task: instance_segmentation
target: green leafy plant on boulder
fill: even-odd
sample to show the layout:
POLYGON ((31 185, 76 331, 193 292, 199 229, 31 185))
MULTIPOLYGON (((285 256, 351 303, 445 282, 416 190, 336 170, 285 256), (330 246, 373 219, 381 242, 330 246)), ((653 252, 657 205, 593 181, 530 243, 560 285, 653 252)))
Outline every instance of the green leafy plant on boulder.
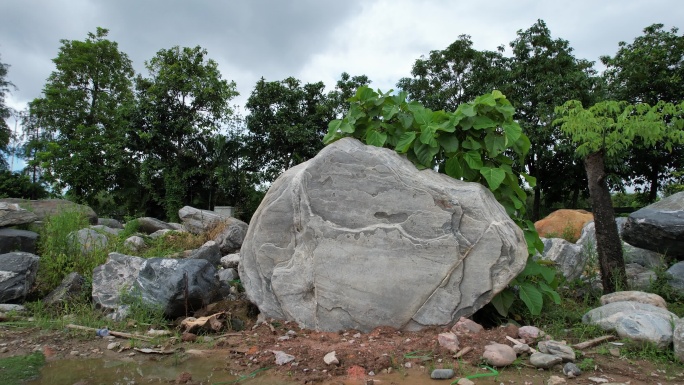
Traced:
MULTIPOLYGON (((543 245, 531 221, 524 219, 527 194, 521 186, 526 182, 530 186, 534 186, 536 182, 534 178, 515 169, 520 169, 531 143, 518 124, 513 120, 514 108, 499 90, 480 96, 471 102, 462 104, 454 112, 434 111, 415 101, 407 101, 407 94, 403 92, 397 94, 377 92, 363 85, 350 100, 350 107, 344 118, 331 121, 323 143, 328 144, 343 137, 354 137, 369 145, 391 148, 406 156, 420 169, 433 169, 459 180, 480 183, 488 187, 510 216, 523 229, 530 256, 543 249, 543 245)), ((556 274, 552 268, 539 265, 528 257, 527 267, 512 285, 493 301, 498 311, 503 315, 507 314, 515 298, 522 300, 531 314, 537 315, 541 312, 544 297, 559 304, 560 298, 555 291, 556 279, 547 279, 556 274)))

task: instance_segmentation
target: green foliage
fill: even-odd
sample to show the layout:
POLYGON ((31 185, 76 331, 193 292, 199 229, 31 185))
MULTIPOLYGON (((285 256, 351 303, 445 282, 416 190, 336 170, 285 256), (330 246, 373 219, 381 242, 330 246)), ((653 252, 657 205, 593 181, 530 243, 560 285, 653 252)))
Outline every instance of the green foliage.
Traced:
POLYGON ((176 46, 170 49, 162 49, 146 64, 150 78, 136 77, 137 105, 131 116, 132 124, 129 133, 129 145, 141 160, 141 182, 150 195, 152 201, 162 207, 167 219, 176 219, 180 208, 192 201, 194 192, 206 192, 207 173, 215 170, 204 168, 207 159, 213 159, 207 144, 210 139, 222 126, 230 121, 233 111, 229 103, 238 93, 234 82, 223 80, 215 61, 207 58, 207 51, 199 46, 193 48, 176 46))
POLYGON ((0 359, 0 376, 3 380, 3 385, 19 385, 24 383, 28 380, 38 377, 40 370, 45 364, 45 356, 40 352, 35 352, 30 354, 22 356, 13 356, 0 359))
MULTIPOLYGON (((654 24, 644 28, 643 35, 636 37, 632 43, 620 42, 618 50, 614 56, 601 56, 601 61, 606 67, 604 74, 608 88, 610 99, 623 100, 633 104, 646 103, 654 105, 661 101, 672 103, 678 103, 684 100, 684 60, 684 35, 678 33, 677 27, 666 30, 662 24, 654 24)), ((623 174, 637 190, 648 192, 648 204, 656 201, 658 192, 663 186, 671 171, 684 168, 684 146, 675 146, 669 149, 657 143, 653 146, 638 146, 630 151, 624 162, 623 174)))
POLYGON ((561 299, 557 291, 559 283, 555 269, 540 264, 531 258, 528 258, 525 268, 510 284, 514 290, 506 290, 495 296, 491 303, 502 316, 507 316, 516 298, 514 291, 517 290, 517 294, 520 299, 526 306, 532 316, 538 316, 541 312, 545 302, 552 302, 557 305, 560 304, 561 299))
POLYGON ((160 304, 150 303, 144 300, 139 290, 133 290, 129 288, 128 290, 123 290, 120 294, 120 300, 121 304, 127 307, 128 318, 135 320, 138 324, 157 328, 167 324, 164 314, 164 309, 160 304))
MULTIPOLYGON (((11 135, 11 130, 5 119, 9 118, 12 114, 12 110, 6 103, 5 98, 15 86, 7 78, 9 65, 4 63, 0 62, 0 151, 4 152, 8 151, 8 146, 11 135)), ((4 157, 0 157, 0 168, 7 168, 7 163, 4 157)))
POLYGON ((37 284, 40 291, 48 292, 55 288, 61 283, 62 279, 72 272, 76 272, 85 277, 91 277, 93 268, 104 263, 106 255, 100 252, 89 255, 83 255, 77 245, 69 234, 89 226, 88 220, 81 212, 74 210, 65 210, 58 214, 47 217, 40 229, 38 247, 38 251, 41 258, 37 278, 37 284))
POLYGON ((38 183, 33 183, 28 176, 18 173, 12 172, 8 170, 0 171, 0 197, 6 197, 30 199, 40 199, 47 198, 49 194, 42 184, 38 183))
POLYGON ((55 186, 57 192, 67 188, 77 201, 92 204, 94 196, 100 191, 112 189, 123 184, 122 176, 130 175, 132 160, 125 142, 125 130, 127 123, 124 114, 133 99, 132 87, 133 67, 127 55, 119 51, 117 43, 106 39, 109 30, 98 27, 96 33, 89 33, 86 41, 70 40, 61 40, 62 45, 54 61, 56 69, 49 77, 43 91, 44 96, 31 102, 25 128, 32 139, 26 151, 34 157, 28 161, 30 167, 40 168, 42 176, 55 186), (97 165, 97 171, 93 172, 93 165, 97 165))
MULTIPOLYGON (((522 163, 530 145, 529 141, 513 118, 514 110, 503 94, 497 91, 477 97, 473 102, 461 104, 455 112, 433 111, 414 101, 408 103, 405 91, 396 95, 374 91, 367 87, 360 87, 350 101, 349 112, 341 119, 333 120, 324 139, 326 145, 345 136, 354 137, 370 145, 393 148, 399 153, 404 154, 420 169, 436 169, 456 179, 480 183, 488 187, 510 216, 522 227, 531 256, 544 248, 532 222, 524 220, 526 193, 520 185, 525 182, 533 186, 536 179, 513 169, 514 162, 522 163)), ((554 271, 539 265, 528 259, 528 266, 517 282, 519 297, 533 314, 539 311, 544 297, 557 300, 553 279, 549 280, 548 271, 554 271)), ((516 297, 511 288, 499 294, 497 308, 506 314, 516 297)))

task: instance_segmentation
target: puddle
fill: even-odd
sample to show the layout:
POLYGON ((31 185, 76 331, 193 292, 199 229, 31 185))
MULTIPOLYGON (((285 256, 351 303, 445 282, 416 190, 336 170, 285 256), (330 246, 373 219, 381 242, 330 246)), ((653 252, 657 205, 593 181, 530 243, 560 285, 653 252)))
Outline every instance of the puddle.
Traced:
MULTIPOLYGON (((98 384, 119 385, 152 384, 158 383, 173 384, 181 373, 186 372, 192 374, 192 383, 211 384, 231 384, 240 378, 230 374, 225 368, 225 361, 219 357, 191 357, 179 362, 177 358, 166 356, 152 358, 147 360, 133 359, 128 360, 100 358, 84 359, 72 359, 48 361, 41 371, 39 378, 25 383, 31 385, 91 385, 98 384)), ((296 383, 282 381, 265 374, 240 381, 239 384, 262 385, 288 385, 296 383)))

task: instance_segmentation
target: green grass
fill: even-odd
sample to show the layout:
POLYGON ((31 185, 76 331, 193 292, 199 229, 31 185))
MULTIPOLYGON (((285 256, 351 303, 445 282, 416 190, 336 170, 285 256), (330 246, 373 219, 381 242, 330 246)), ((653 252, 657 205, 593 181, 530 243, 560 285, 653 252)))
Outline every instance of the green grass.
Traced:
POLYGON ((43 354, 38 352, 22 356, 16 356, 0 359, 0 378, 2 378, 3 385, 18 385, 39 375, 40 370, 45 363, 45 358, 43 354))

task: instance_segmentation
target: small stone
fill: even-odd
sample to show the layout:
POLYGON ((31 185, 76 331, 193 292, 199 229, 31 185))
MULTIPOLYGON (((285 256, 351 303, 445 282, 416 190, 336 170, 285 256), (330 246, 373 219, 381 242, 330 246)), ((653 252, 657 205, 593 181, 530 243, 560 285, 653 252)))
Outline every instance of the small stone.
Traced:
POLYGON ((530 363, 534 366, 538 368, 548 369, 562 362, 562 358, 557 356, 545 353, 538 352, 534 353, 530 356, 530 363))
POLYGON ((109 350, 113 350, 117 349, 121 346, 119 342, 112 342, 107 345, 107 349, 109 350))
POLYGON ((192 377, 191 373, 187 372, 181 372, 176 379, 175 383, 178 384, 184 384, 188 383, 192 381, 192 377))
POLYGON ((475 383, 470 380, 466 378, 461 378, 457 383, 457 385, 475 385, 475 383))
POLYGON ((618 348, 611 348, 608 350, 611 355, 615 357, 619 357, 620 355, 620 349, 618 348))
POLYGON ((438 336, 438 341, 439 345, 453 352, 457 352, 459 349, 459 341, 457 335, 452 332, 447 332, 445 333, 440 333, 438 336))
POLYGON ((184 342, 192 342, 196 341, 198 337, 196 334, 186 332, 181 335, 181 340, 184 342))
POLYGON ((514 351, 518 354, 518 355, 531 352, 531 348, 526 344, 517 344, 513 346, 514 351))
POLYGON ((331 351, 324 356, 324 362, 328 365, 337 365, 339 364, 339 360, 336 357, 336 353, 335 351, 331 351))
POLYGON ((411 368, 412 367, 412 363, 411 362, 407 362, 403 365, 407 368, 411 368))
POLYGON ((461 317, 451 329, 452 333, 462 334, 466 334, 470 333, 475 334, 480 332, 485 329, 479 324, 471 320, 464 317, 461 317))
POLYGON ((518 337, 526 341, 533 341, 540 337, 541 337, 545 334, 538 328, 533 326, 523 326, 518 329, 518 337))
POLYGON ((453 369, 434 369, 431 374, 431 379, 449 379, 453 378, 455 374, 453 369))
POLYGON ((283 365, 290 362, 294 361, 295 357, 286 353, 282 351, 271 351, 274 353, 276 362, 274 362, 278 365, 283 365))
POLYGON ((557 376, 553 375, 555 376, 552 376, 547 380, 546 385, 557 385, 566 384, 566 380, 564 378, 557 376))
POLYGON ((72 351, 70 351, 70 355, 72 356, 76 356, 80 354, 78 351, 74 350, 72 351))
POLYGON ((516 353, 513 348, 507 345, 493 342, 485 346, 485 350, 482 357, 489 365, 497 367, 502 367, 507 366, 511 364, 515 361, 517 357, 516 353))
POLYGON ((574 363, 570 362, 569 362, 564 365, 563 369, 563 373, 569 378, 573 378, 579 376, 582 372, 574 363))
POLYGON ((563 343, 556 341, 551 340, 549 341, 542 341, 538 343, 538 350, 543 353, 554 355, 562 358, 563 362, 574 362, 576 357, 573 348, 563 343))

